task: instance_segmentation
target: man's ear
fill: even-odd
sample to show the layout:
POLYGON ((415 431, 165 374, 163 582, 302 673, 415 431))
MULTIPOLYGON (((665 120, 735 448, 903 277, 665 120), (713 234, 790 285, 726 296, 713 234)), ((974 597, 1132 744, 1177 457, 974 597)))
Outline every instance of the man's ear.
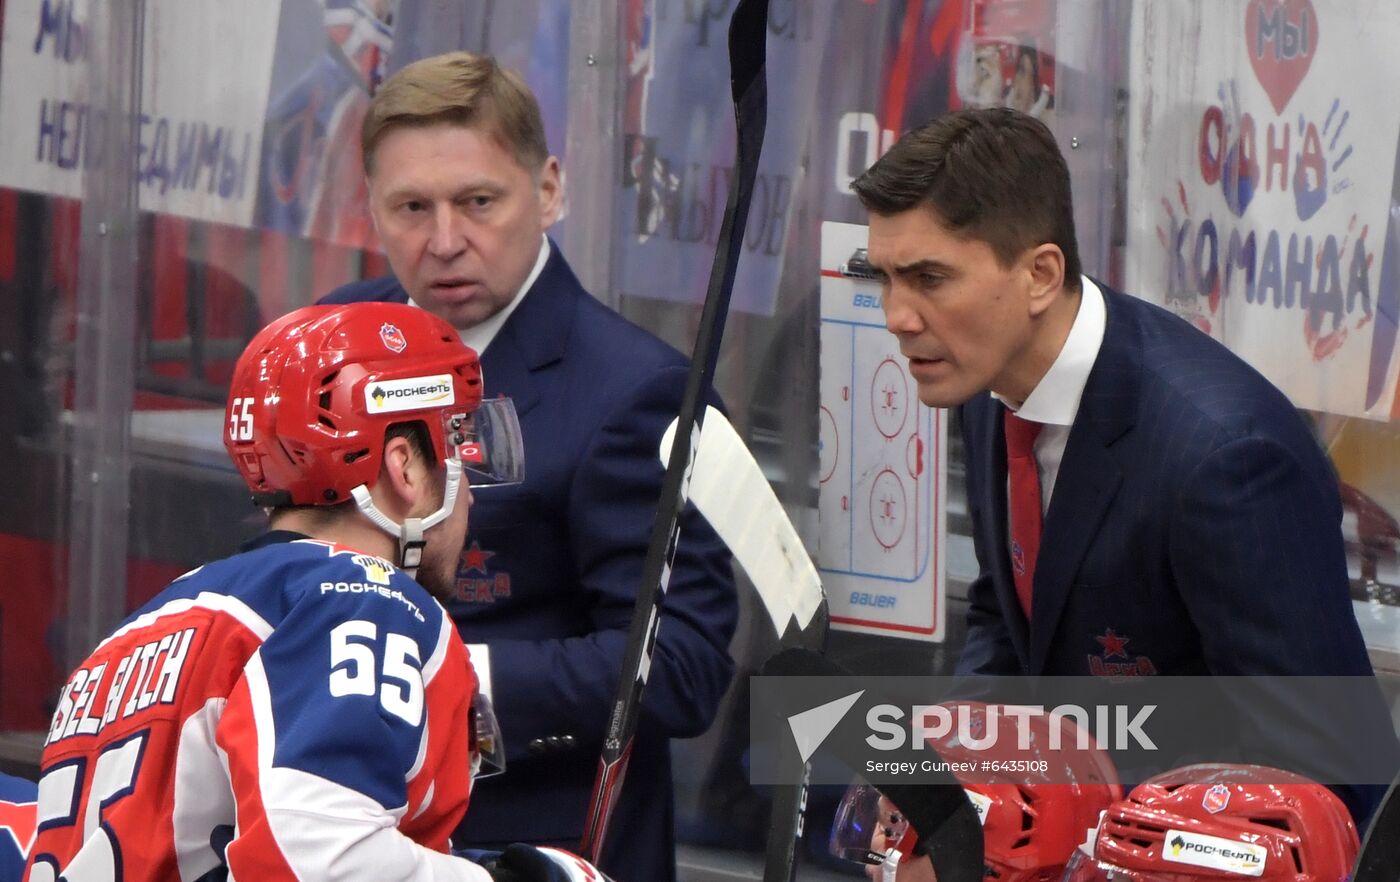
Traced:
POLYGON ((401 520, 411 511, 426 488, 424 471, 420 456, 406 437, 400 436, 389 439, 385 445, 379 478, 372 492, 377 506, 396 520, 401 520))
POLYGON ((554 224, 562 214, 564 196, 561 167, 557 157, 550 155, 545 161, 539 172, 538 196, 540 204, 542 226, 546 229, 554 224))
POLYGON ((1065 257, 1059 246, 1051 243, 1045 243, 1032 248, 1024 257, 1029 287, 1031 316, 1038 316, 1050 307, 1058 297, 1065 284, 1065 257))

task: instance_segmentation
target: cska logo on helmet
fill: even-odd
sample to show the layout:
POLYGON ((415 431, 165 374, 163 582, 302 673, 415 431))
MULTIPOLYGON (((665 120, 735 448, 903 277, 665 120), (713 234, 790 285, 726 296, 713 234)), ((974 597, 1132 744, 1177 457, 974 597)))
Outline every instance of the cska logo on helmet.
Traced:
POLYGON ((386 348, 395 353, 401 353, 407 348, 407 341, 401 330, 394 324, 386 322, 381 326, 379 333, 380 338, 386 348))
POLYGON ((1216 783, 1207 790, 1202 799, 1202 806, 1208 812, 1214 814, 1224 810, 1228 806, 1231 793, 1225 784, 1216 783))

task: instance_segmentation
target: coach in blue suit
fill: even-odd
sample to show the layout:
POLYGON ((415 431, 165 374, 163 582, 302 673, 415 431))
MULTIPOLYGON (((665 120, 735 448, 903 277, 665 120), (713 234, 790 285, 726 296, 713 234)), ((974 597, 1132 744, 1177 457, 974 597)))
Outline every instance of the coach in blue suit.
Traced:
MULTIPOLYGON (((537 104, 521 80, 487 57, 454 52, 412 64, 384 82, 362 129, 371 211, 395 276, 341 287, 323 301, 410 300, 450 320, 480 354, 487 394, 512 397, 519 415, 529 464, 523 485, 479 490, 459 571, 457 599, 450 607, 483 682, 488 682, 507 748, 507 771, 502 777, 479 781, 455 844, 488 847, 519 841, 579 844, 661 485, 660 437, 679 412, 688 363, 679 353, 600 304, 584 290, 544 230, 558 217, 562 197, 558 161, 547 153, 537 104)), ((686 511, 631 762, 599 866, 620 882, 664 882, 675 877, 669 738, 700 735, 710 724, 734 671, 728 648, 738 613, 727 551, 693 507, 686 511)))
MULTIPOLYGON (((884 312, 926 405, 961 408, 969 506, 980 573, 969 589, 968 638, 957 669, 963 674, 1141 676, 1162 675, 1372 675, 1350 600, 1337 481, 1327 459, 1286 397, 1228 349, 1168 312, 1095 283, 1080 273, 1066 165, 1048 128, 1030 117, 1005 109, 954 112, 908 134, 853 185, 870 213, 869 260, 882 275, 884 312)), ((1379 702, 1354 710, 1350 722, 1383 728, 1391 745, 1390 722, 1379 702)), ((1317 709, 1293 705, 1272 726, 1316 728, 1317 709)), ((1343 788, 1354 813, 1365 817, 1370 795, 1343 788)), ((1332 747, 1340 749, 1348 736, 1342 726, 1332 747)))

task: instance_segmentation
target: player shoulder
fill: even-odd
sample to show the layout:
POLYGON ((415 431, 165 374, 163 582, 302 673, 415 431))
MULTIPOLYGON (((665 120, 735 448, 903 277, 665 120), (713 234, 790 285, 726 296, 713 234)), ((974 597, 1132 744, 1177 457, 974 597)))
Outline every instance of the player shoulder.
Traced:
POLYGON ((434 632, 443 614, 442 608, 420 584, 398 567, 383 558, 331 543, 308 539, 290 543, 307 556, 308 565, 287 584, 293 603, 332 603, 354 611, 358 617, 368 617, 401 627, 423 626, 429 632, 434 632))
POLYGON ((296 608, 307 603, 332 604, 347 615, 382 620, 387 624, 412 623, 434 628, 442 609, 418 583, 387 560, 355 549, 315 539, 303 538, 287 541, 263 541, 236 555, 203 566, 179 578, 136 615, 166 612, 181 604, 215 608, 275 626, 296 608))

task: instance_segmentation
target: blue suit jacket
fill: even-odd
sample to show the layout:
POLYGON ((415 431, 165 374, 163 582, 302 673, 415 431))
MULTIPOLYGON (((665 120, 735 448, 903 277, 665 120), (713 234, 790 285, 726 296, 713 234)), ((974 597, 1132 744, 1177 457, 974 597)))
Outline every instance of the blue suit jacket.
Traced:
MULTIPOLYGON (((466 642, 489 645, 495 708, 507 744, 507 772, 478 783, 455 844, 488 847, 513 841, 551 842, 577 848, 618 676, 663 472, 658 453, 661 435, 680 409, 688 362, 681 354, 602 305, 584 290, 553 243, 542 274, 481 357, 486 394, 512 397, 520 417, 526 451, 526 480, 519 486, 477 489, 452 613, 466 642)), ((620 882, 674 879, 673 817, 669 738, 697 736, 708 728, 734 672, 727 648, 736 624, 737 606, 727 550, 692 505, 685 514, 636 741, 601 867, 620 882)), ((321 303, 408 299, 397 280, 386 278, 342 286, 321 303)))
MULTIPOLYGON (((1370 675, 1372 670, 1350 601, 1337 478, 1310 430, 1284 395, 1228 349, 1165 310, 1101 286, 1107 305, 1106 332, 1069 437, 1044 524, 1034 579, 1032 617, 1028 622, 1017 601, 1007 547, 1007 478, 1001 404, 984 392, 962 406, 968 498, 980 573, 969 589, 968 636, 958 673, 1018 675, 1370 675)), ((1317 725, 1320 708, 1291 707, 1294 720, 1271 721, 1290 733, 1317 725)), ((1356 725, 1390 727, 1382 705, 1355 709, 1356 725)), ((1342 791, 1354 813, 1364 816, 1372 796, 1342 791)))

